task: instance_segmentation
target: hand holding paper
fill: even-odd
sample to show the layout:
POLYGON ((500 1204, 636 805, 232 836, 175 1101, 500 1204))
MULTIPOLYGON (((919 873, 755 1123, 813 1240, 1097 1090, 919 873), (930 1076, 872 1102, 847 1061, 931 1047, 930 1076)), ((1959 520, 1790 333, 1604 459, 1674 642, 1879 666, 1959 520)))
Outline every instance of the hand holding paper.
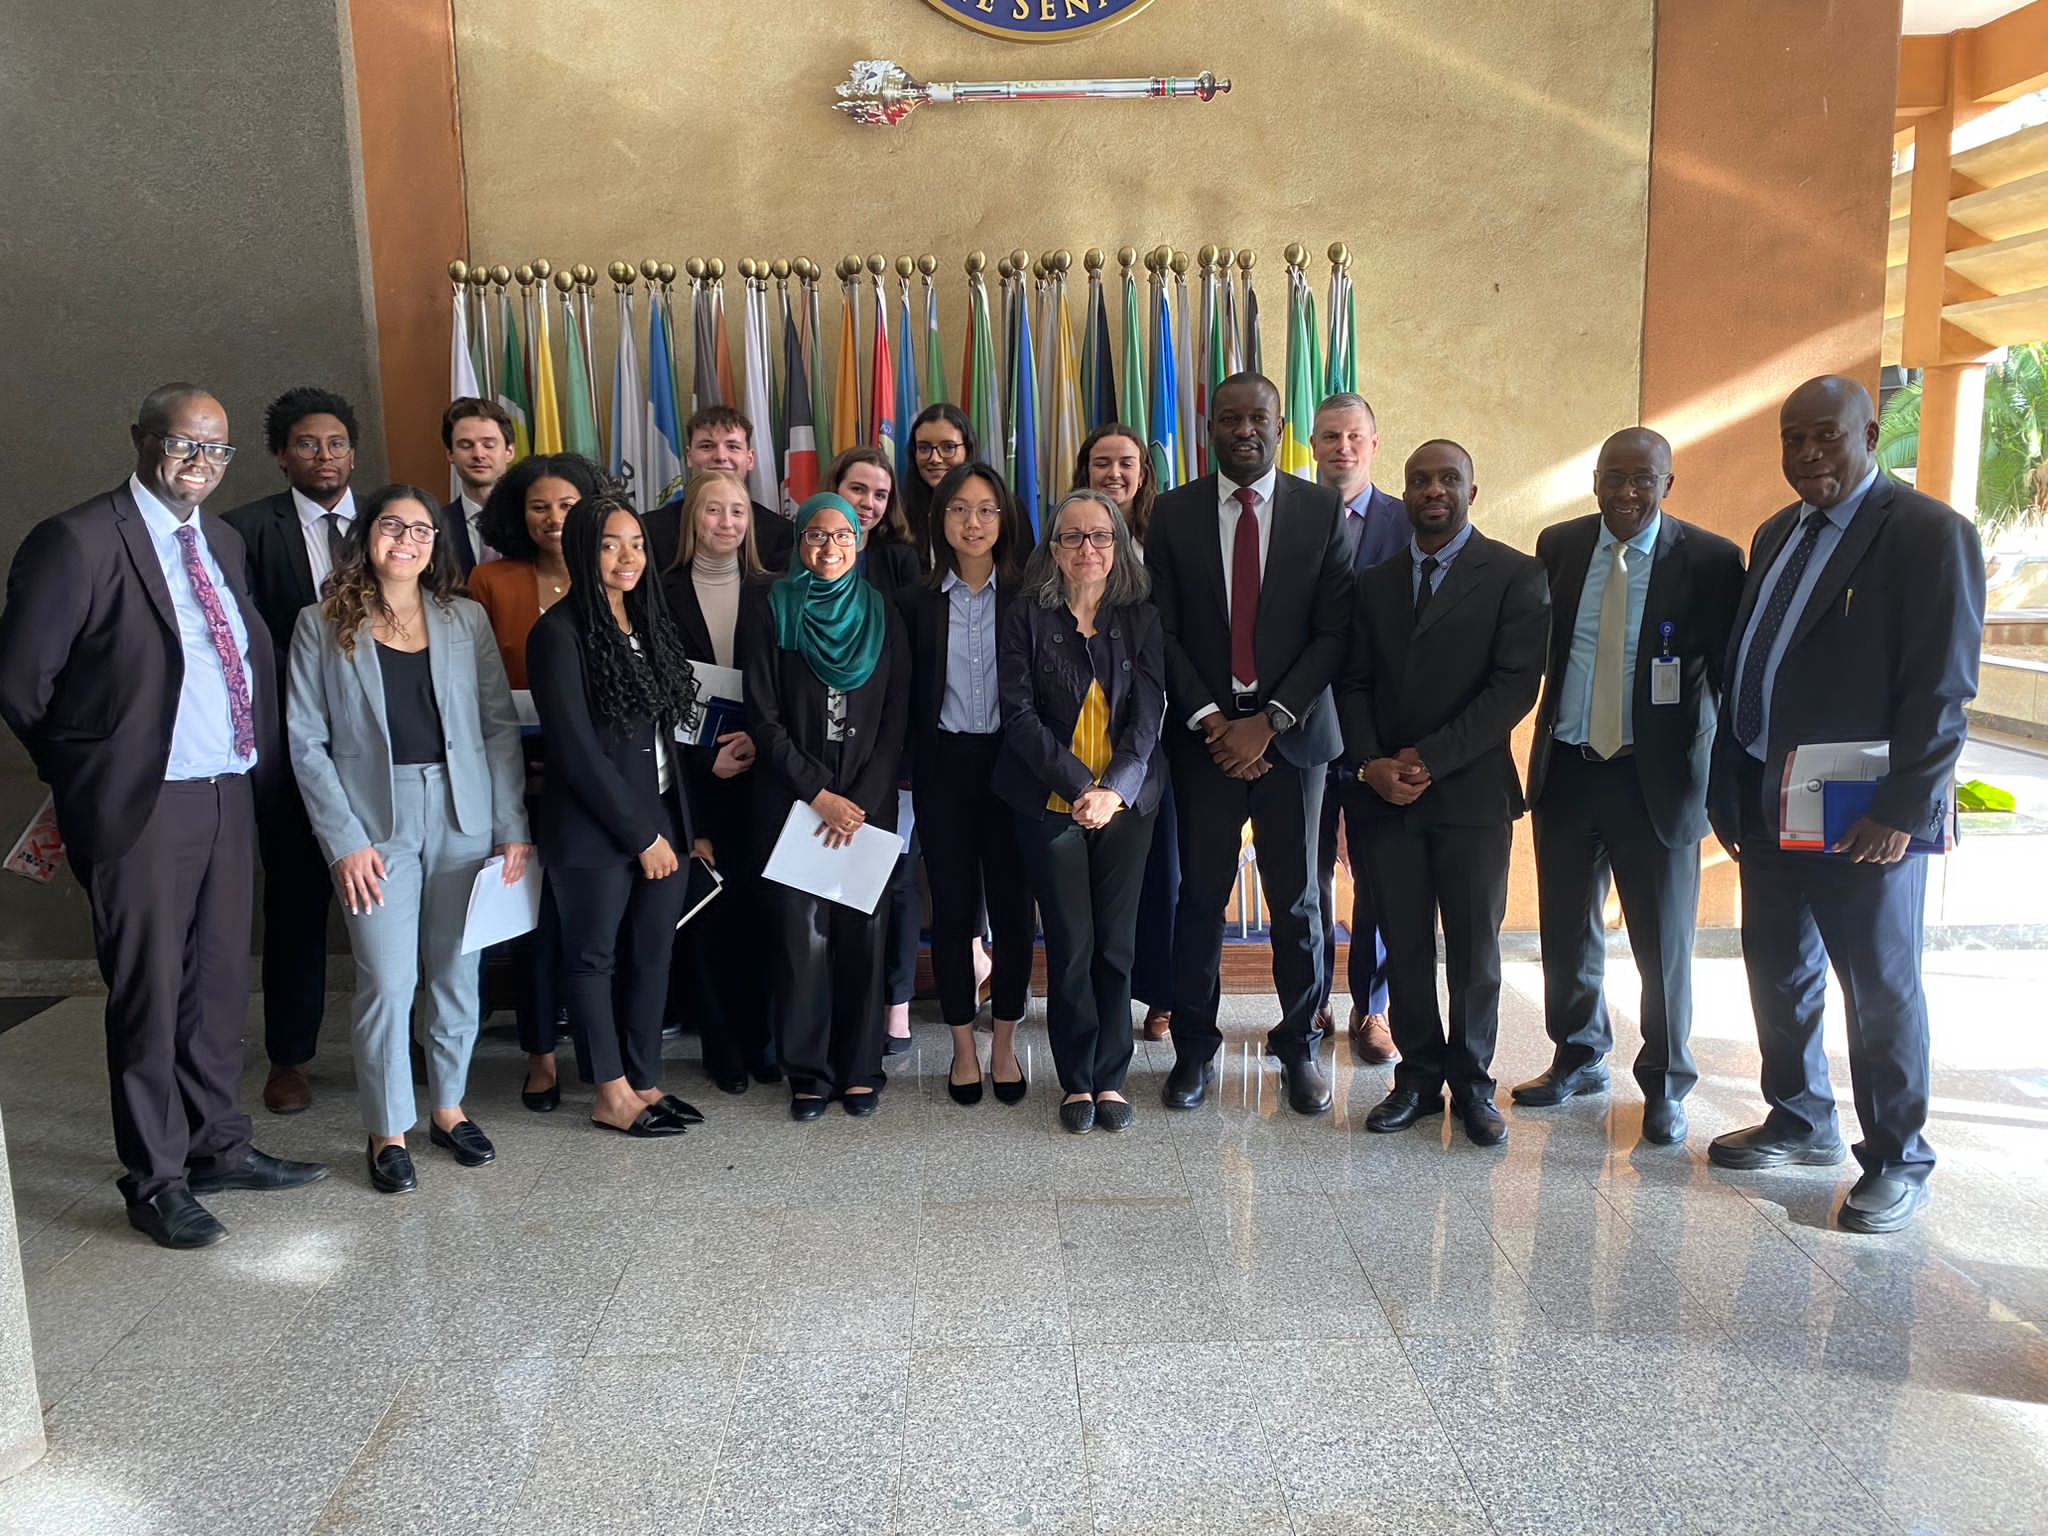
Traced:
POLYGON ((833 846, 822 835, 826 823, 809 805, 794 803, 763 872, 766 878, 872 915, 902 853, 897 835, 863 823, 833 846))

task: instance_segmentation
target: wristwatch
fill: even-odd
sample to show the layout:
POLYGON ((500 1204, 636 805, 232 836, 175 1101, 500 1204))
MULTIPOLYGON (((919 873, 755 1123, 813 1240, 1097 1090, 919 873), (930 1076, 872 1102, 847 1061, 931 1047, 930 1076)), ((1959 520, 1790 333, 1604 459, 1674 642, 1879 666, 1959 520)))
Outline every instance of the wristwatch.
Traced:
POLYGON ((1262 711, 1276 735, 1283 733, 1295 724, 1295 718, 1287 709, 1276 701, 1268 701, 1263 707, 1262 711))

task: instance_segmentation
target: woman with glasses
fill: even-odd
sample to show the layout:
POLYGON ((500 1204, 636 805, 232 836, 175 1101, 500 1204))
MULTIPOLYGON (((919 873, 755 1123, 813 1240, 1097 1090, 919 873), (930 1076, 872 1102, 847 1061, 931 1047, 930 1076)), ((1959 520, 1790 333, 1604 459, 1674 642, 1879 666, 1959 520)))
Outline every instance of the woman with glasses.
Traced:
MULTIPOLYGON (((744 594, 736 647, 743 669, 745 717, 759 757, 754 768, 756 825, 761 847, 771 847, 799 801, 818 817, 817 835, 827 849, 844 847, 864 824, 893 831, 909 689, 908 654, 901 621, 855 567, 864 538, 854 505, 837 494, 821 493, 808 498, 795 514, 796 556, 790 572, 767 588, 744 594)), ((883 918, 771 882, 764 887, 779 950, 774 971, 774 1026, 780 1066, 790 1080, 792 1119, 816 1120, 834 1095, 854 1117, 874 1113, 883 1085, 879 979, 883 918)))
POLYGON ((1043 922, 1048 972, 1048 1035, 1062 1088, 1061 1123, 1071 1133, 1127 1128, 1133 1113, 1122 1089, 1133 1052, 1129 980, 1139 895, 1165 768, 1158 751, 1165 700, 1163 645, 1158 615, 1147 600, 1151 586, 1122 515, 1108 496, 1085 490, 1072 492, 1056 507, 1004 628, 1000 656, 1005 741, 994 772, 995 791, 1016 813, 1019 839, 1043 922))
POLYGON ((940 535, 933 515, 933 495, 940 481, 952 470, 977 459, 977 444, 968 419, 957 405, 937 401, 920 412, 910 426, 913 475, 902 496, 907 535, 923 571, 932 570, 940 535))
POLYGON ((1020 551, 1029 548, 1020 513, 1001 477, 986 464, 958 466, 941 480, 934 497, 940 535, 934 572, 904 599, 903 610, 912 656, 911 723, 914 799, 932 900, 932 967, 954 1051, 948 1093, 962 1106, 980 1102, 983 1082, 973 1034, 979 1005, 973 952, 985 911, 994 936, 990 1075, 997 1100, 1015 1104, 1028 1090, 1015 1050, 1015 1034, 1028 1000, 1034 935, 1030 891, 1018 853, 1013 819, 990 785, 1002 739, 998 671, 1000 626, 1014 598, 1020 551))
POLYGON ((460 951, 472 885, 494 848, 507 885, 521 879, 530 853, 518 727, 502 665, 481 607, 456 595, 459 567, 439 539, 438 503, 418 488, 394 484, 367 497, 347 537, 323 602, 302 611, 294 634, 287 702, 291 759, 311 823, 340 890, 357 967, 352 1041, 371 1183, 380 1193, 407 1193, 418 1184, 404 1137, 417 1120, 408 1045, 415 987, 424 976, 431 1141, 468 1167, 493 1161, 494 1147, 462 1107, 478 1022, 476 960, 460 951))

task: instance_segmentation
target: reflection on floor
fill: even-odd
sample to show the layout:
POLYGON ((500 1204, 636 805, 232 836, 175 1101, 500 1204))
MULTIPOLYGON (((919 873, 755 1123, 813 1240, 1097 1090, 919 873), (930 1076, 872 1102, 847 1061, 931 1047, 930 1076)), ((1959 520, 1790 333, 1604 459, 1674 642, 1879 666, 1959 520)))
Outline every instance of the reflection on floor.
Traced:
MULTIPOLYGON (((1258 999, 1232 999, 1224 1089, 1199 1113, 1170 1116, 1155 1101, 1168 1049, 1140 1044, 1130 1133, 1064 1137, 1038 1026, 1025 1104, 958 1109, 946 1099, 944 1031, 926 1022, 876 1118, 791 1125, 777 1089, 727 1100, 678 1059, 672 1084, 711 1116, 684 1140, 641 1144, 590 1129, 576 1093, 550 1118, 519 1107, 517 1047, 491 1031, 469 1105, 501 1149, 496 1165, 466 1172, 419 1142, 420 1193, 383 1199, 368 1191, 338 1016, 316 1065, 314 1110, 258 1126, 267 1151, 333 1159, 336 1176, 305 1194, 215 1198, 231 1240, 195 1256, 160 1252, 126 1230, 110 1181, 96 1004, 68 1001, 0 1040, 0 1081, 52 1452, 0 1491, 4 1533, 276 1532, 1133 1533, 2010 1533, 2042 1531, 2048 1479, 2048 1043, 2039 1027, 2048 953, 1929 955, 1937 1034, 1934 1201, 1917 1228, 1889 1239, 1847 1236, 1829 1225, 1847 1170, 1724 1177, 1703 1161, 1710 1136, 1754 1118, 1755 1056, 1739 962, 1701 962, 1700 1084, 1688 1150, 1639 1145, 1640 1101, 1623 1067, 1611 1100, 1510 1115, 1508 1148, 1483 1153, 1442 1126, 1375 1138, 1361 1124, 1387 1077, 1335 1051, 1336 1116, 1298 1120, 1241 1045, 1266 1019, 1258 999)), ((1543 1065, 1536 969, 1510 966, 1500 1076, 1510 1083, 1543 1065)))

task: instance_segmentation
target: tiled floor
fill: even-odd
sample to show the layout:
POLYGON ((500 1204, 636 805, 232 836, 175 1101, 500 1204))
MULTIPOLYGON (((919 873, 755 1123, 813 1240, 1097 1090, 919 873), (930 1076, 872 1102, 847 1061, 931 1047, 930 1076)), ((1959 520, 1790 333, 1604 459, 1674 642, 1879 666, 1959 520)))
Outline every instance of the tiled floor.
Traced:
MULTIPOLYGON (((1362 1131, 1386 1076, 1336 1055, 1337 1114, 1301 1121, 1240 1053, 1264 1006, 1236 998, 1223 1091, 1200 1113, 1170 1116, 1155 1103, 1166 1050, 1141 1046, 1131 1133, 1062 1136, 1037 1028, 1029 1101, 959 1110, 944 1097, 944 1032, 926 1023, 875 1120, 792 1125, 774 1089, 726 1100, 680 1063, 674 1081, 712 1120, 683 1140, 640 1144, 589 1129, 576 1096, 551 1118, 518 1107, 516 1048, 494 1030, 479 1061, 470 1108, 498 1141, 500 1161, 472 1173, 420 1148, 421 1193, 398 1201, 368 1191, 339 1027, 330 1028, 311 1114, 258 1127, 267 1151, 334 1159, 335 1177, 300 1195, 218 1197, 231 1241, 193 1256, 160 1252, 126 1230, 111 1186, 95 1004, 65 1002, 0 1038, 0 1077, 52 1452, 0 1492, 4 1533, 682 1532, 727 1533, 1509 1533, 2041 1533, 2048 1518, 2048 952, 1929 956, 1937 1035, 1934 1202, 1917 1228, 1892 1238, 1854 1238, 1828 1225, 1848 1171, 1722 1176, 1704 1163, 1707 1138, 1753 1117, 1755 1056, 1738 961, 1701 962, 1700 1084, 1689 1150, 1639 1145, 1639 1100, 1624 1072, 1610 1102, 1510 1114, 1509 1146, 1489 1154, 1433 1125, 1390 1138, 1362 1131)), ((1543 1064, 1534 966, 1511 966, 1499 1074, 1509 1083, 1543 1064)))

